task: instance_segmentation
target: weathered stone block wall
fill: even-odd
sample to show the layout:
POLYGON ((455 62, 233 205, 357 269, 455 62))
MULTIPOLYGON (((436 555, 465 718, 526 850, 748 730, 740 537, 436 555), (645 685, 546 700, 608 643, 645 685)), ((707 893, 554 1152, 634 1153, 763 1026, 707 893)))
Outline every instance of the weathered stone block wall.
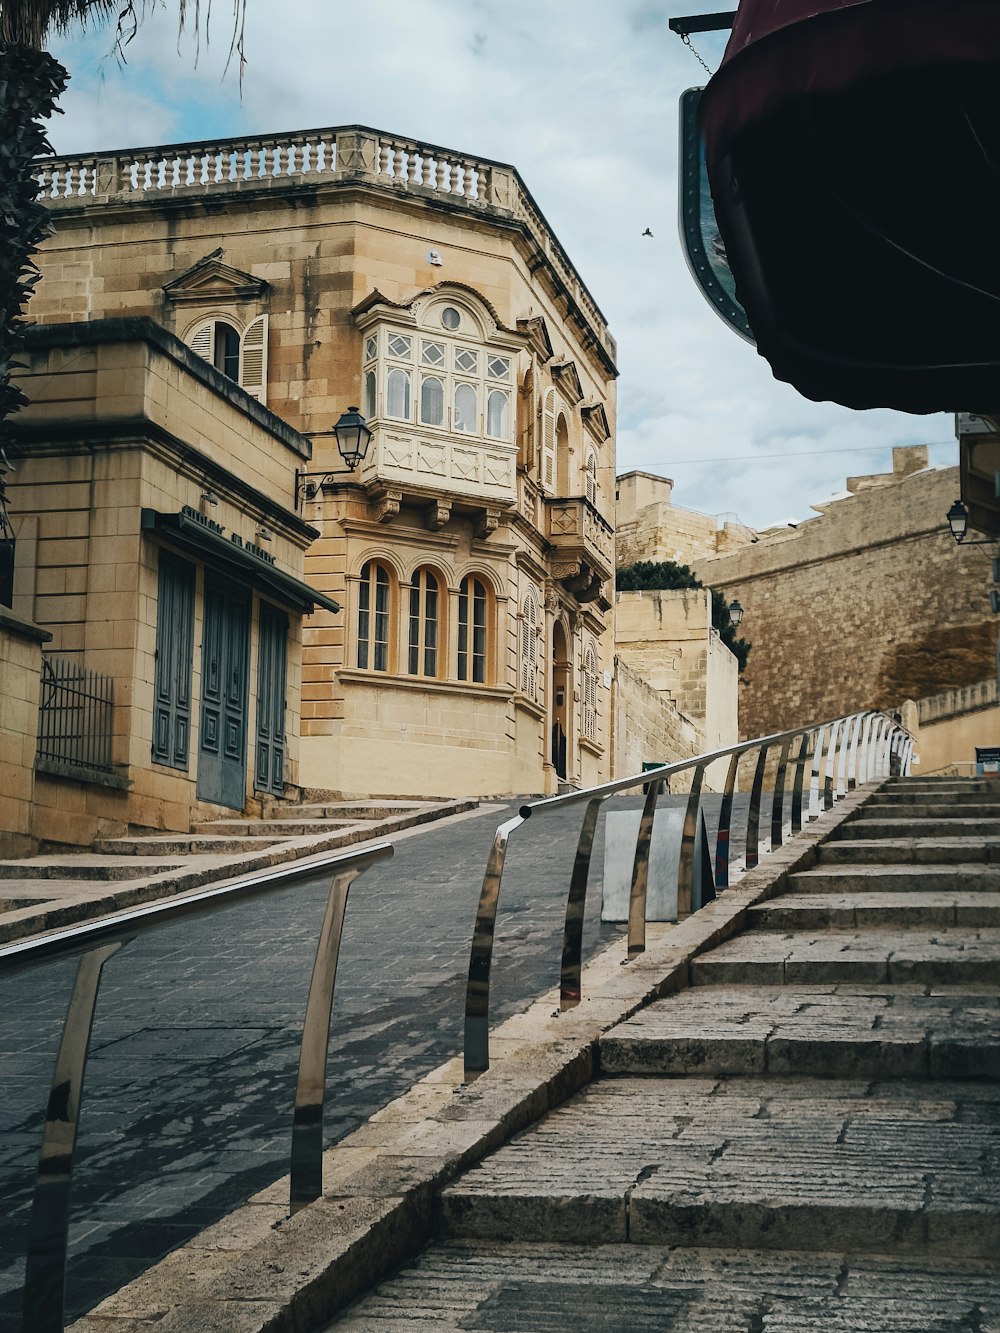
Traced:
MULTIPOLYGON (((704 750, 704 737, 699 728, 679 711, 666 696, 657 691, 619 656, 615 661, 614 694, 614 777, 621 777, 640 772, 644 762, 673 762, 696 755, 704 750)), ((673 783, 675 790, 682 790, 690 783, 680 780, 673 783)))
POLYGON ((52 635, 4 607, 0 607, 0 780, 0 856, 11 857, 30 855, 37 849, 31 834, 31 813, 34 783, 34 767, 37 744, 39 695, 43 645, 52 635))
POLYGON ((943 517, 958 493, 958 468, 922 471, 831 504, 821 516, 793 530, 696 565, 702 581, 738 598, 747 612, 739 633, 753 644, 741 691, 740 723, 743 736, 754 736, 867 707, 895 707, 905 698, 917 699, 986 678, 994 669, 996 624, 987 611, 990 568, 987 548, 956 548, 943 517))

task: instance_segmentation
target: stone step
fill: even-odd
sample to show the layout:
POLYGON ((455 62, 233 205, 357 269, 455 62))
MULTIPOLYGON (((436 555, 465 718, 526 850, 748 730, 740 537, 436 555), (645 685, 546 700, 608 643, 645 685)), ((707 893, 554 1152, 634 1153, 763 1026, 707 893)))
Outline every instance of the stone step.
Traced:
POLYGON ((917 866, 912 865, 842 866, 825 865, 789 875, 788 885, 790 892, 851 894, 872 891, 948 893, 956 889, 997 891, 1000 887, 1000 866, 966 863, 962 864, 917 866))
POLYGON ((820 864, 827 865, 851 864, 856 865, 938 865, 980 863, 1000 863, 1000 839, 973 837, 862 839, 832 841, 821 845, 818 850, 820 864))
POLYGON ((223 820, 195 823, 192 831, 199 836, 210 837, 242 837, 255 836, 281 839, 304 836, 322 836, 343 828, 352 827, 361 821, 356 820, 331 818, 307 820, 276 819, 258 820, 223 820))
POLYGON ((1000 1304, 1000 1273, 992 1262, 963 1259, 928 1260, 871 1254, 819 1253, 603 1244, 585 1248, 544 1240, 527 1243, 447 1239, 433 1245, 411 1264, 384 1281, 327 1327, 331 1333, 457 1333, 463 1329, 481 1333, 700 1333, 861 1333, 866 1330, 884 1333, 993 1333, 1000 1304))
POLYGON ((1000 808, 1000 785, 992 789, 966 789, 956 790, 895 788, 883 789, 878 792, 876 799, 879 804, 904 805, 911 804, 936 804, 944 806, 959 806, 968 804, 985 805, 995 809, 1000 808))
POLYGON ((984 775, 963 778, 955 777, 940 777, 929 775, 900 778, 890 778, 883 784, 882 791, 910 790, 979 791, 1000 791, 1000 781, 995 777, 984 775))
POLYGON ((758 985, 840 983, 896 983, 928 985, 1000 986, 1000 928, 904 928, 887 926, 868 929, 834 929, 789 932, 756 930, 737 937, 692 960, 690 971, 692 984, 758 985))
POLYGON ((654 1003, 603 1036, 599 1047, 600 1069, 605 1075, 793 1075, 831 1078, 912 1079, 1000 1078, 1000 991, 932 993, 882 986, 695 987, 654 1003))
POLYGON ((377 803, 354 802, 344 802, 313 804, 267 804, 263 813, 266 820, 307 820, 328 819, 355 822, 359 820, 385 820, 431 808, 436 803, 407 801, 382 801, 377 803))
POLYGON ((846 820, 835 830, 826 846, 835 841, 882 839, 944 838, 967 837, 974 839, 1000 839, 1000 819, 962 818, 951 819, 931 818, 926 819, 870 818, 863 811, 861 817, 846 820))
POLYGON ((11 861, 0 861, 0 879, 28 881, 54 879, 65 881, 95 880, 102 881, 136 880, 148 878, 182 868, 182 864, 175 859, 166 858, 161 861, 154 861, 149 858, 99 857, 82 853, 69 858, 42 857, 11 861))
POLYGON ((768 1078, 603 1079, 590 1086, 442 1191, 442 1225, 450 1235, 507 1240, 584 1243, 631 1242, 641 1244, 864 1252, 991 1259, 1000 1251, 1000 1169, 996 1147, 1000 1110, 994 1084, 845 1081, 772 1076, 768 1078))
POLYGON ((879 799, 863 806, 850 822, 872 819, 882 820, 904 818, 909 819, 954 820, 997 820, 1000 816, 1000 807, 995 804, 985 804, 981 802, 970 802, 959 805, 947 805, 931 801, 919 801, 903 803, 892 803, 879 799))
POLYGON ((959 925, 975 927, 1000 925, 1000 891, 963 892, 957 887, 950 893, 872 892, 859 895, 826 893, 811 894, 797 893, 787 894, 749 909, 747 920, 751 927, 772 930, 820 930, 829 927, 940 926, 959 925))
POLYGON ((94 844, 95 853, 110 856, 155 856, 222 855, 262 850, 274 844, 279 840, 272 836, 248 837, 220 837, 175 834, 133 838, 129 837, 101 840, 94 844))

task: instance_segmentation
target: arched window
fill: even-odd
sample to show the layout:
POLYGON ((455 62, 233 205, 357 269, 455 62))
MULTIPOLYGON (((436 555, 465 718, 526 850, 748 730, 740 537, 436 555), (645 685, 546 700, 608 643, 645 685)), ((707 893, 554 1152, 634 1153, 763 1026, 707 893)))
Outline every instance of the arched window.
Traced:
POLYGON ((464 578, 460 585, 458 604, 458 654, 457 673, 460 680, 472 683, 485 683, 487 679, 488 634, 487 617, 489 603, 486 586, 480 578, 470 575, 464 578))
POLYGON ((239 327, 228 320, 213 317, 202 321, 189 330, 186 336, 187 345, 197 354, 260 401, 265 402, 267 367, 267 338, 268 316, 262 315, 256 318, 241 332, 239 327))
POLYGON ((408 674, 436 677, 438 673, 440 629, 440 591, 438 578, 431 570, 421 569, 414 575, 409 595, 408 674))
POLYGON ((597 459, 595 453, 589 452, 585 468, 585 489, 586 499, 593 505, 597 505, 597 459))
POLYGON ((510 409, 509 394, 505 391, 495 389, 490 391, 487 402, 487 435, 493 438, 504 440, 509 438, 509 423, 510 409))
POLYGON ((595 645, 591 642, 585 651, 583 667, 582 694, 582 734, 585 739, 592 741, 596 740, 597 722, 597 654, 595 645))
POLYGON ((455 386, 454 398, 453 429, 457 432, 474 434, 478 432, 478 405, 476 389, 472 385, 465 383, 460 383, 455 386))
POLYGON ((522 604, 520 647, 520 692, 532 700, 536 700, 537 662, 537 631, 538 619, 537 602, 533 591, 528 591, 522 604))
POLYGON ((394 368, 388 372, 387 385, 386 415, 392 418, 402 420, 410 420, 411 384, 409 371, 394 368))
POLYGON ((361 570, 358 607, 358 645, 357 664, 360 669, 371 669, 377 671, 389 671, 390 578, 387 569, 376 561, 367 561, 361 570))
POLYGON ((375 418, 377 413, 376 374, 372 369, 365 373, 364 381, 365 387, 364 399, 365 403, 364 414, 369 421, 375 418))
POLYGON ((441 380, 433 376, 425 376, 421 382, 420 405, 420 420, 422 424, 438 426, 442 425, 444 420, 444 388, 441 380))

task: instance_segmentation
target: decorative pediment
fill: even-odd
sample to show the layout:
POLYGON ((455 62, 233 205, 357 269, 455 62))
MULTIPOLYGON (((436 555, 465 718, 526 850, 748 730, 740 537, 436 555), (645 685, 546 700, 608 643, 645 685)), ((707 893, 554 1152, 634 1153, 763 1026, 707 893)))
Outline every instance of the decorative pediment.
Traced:
POLYGON ((602 402, 584 404, 581 409, 581 413, 585 426, 600 444, 610 438, 610 430, 606 412, 602 402))
POLYGON ((260 299, 269 285, 263 280, 224 263, 218 257, 208 257, 171 282, 164 285, 163 289, 168 300, 177 303, 215 304, 230 301, 260 299))
POLYGON ((583 387, 575 363, 570 361, 556 364, 551 367, 553 382, 571 405, 577 405, 583 398, 583 387))
POLYGON ((554 356, 554 351, 545 321, 541 316, 524 319, 520 319, 516 321, 518 331, 527 336, 530 350, 544 363, 549 361, 554 356))

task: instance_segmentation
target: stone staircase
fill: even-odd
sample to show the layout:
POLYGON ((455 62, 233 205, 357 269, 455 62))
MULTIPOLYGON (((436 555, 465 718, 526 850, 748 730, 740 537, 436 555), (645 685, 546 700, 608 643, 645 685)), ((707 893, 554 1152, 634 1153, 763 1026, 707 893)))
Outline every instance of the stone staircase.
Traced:
POLYGON ((24 859, 0 860, 0 943, 61 926, 307 856, 346 848, 476 807, 477 800, 396 801, 379 799, 371 802, 334 800, 302 804, 268 802, 258 818, 228 817, 196 824, 188 834, 133 830, 127 836, 98 840, 89 851, 63 849, 24 859))
POLYGON ((798 1333, 805 1330, 888 1330, 892 1333, 985 1333, 1000 1330, 1000 783, 911 779, 889 782, 822 846, 815 868, 788 875, 784 893, 749 911, 745 931, 692 961, 689 988, 649 1006, 602 1037, 598 1079, 442 1191, 440 1241, 329 1326, 345 1333, 523 1329, 538 1333, 616 1329, 653 1333, 798 1333))

